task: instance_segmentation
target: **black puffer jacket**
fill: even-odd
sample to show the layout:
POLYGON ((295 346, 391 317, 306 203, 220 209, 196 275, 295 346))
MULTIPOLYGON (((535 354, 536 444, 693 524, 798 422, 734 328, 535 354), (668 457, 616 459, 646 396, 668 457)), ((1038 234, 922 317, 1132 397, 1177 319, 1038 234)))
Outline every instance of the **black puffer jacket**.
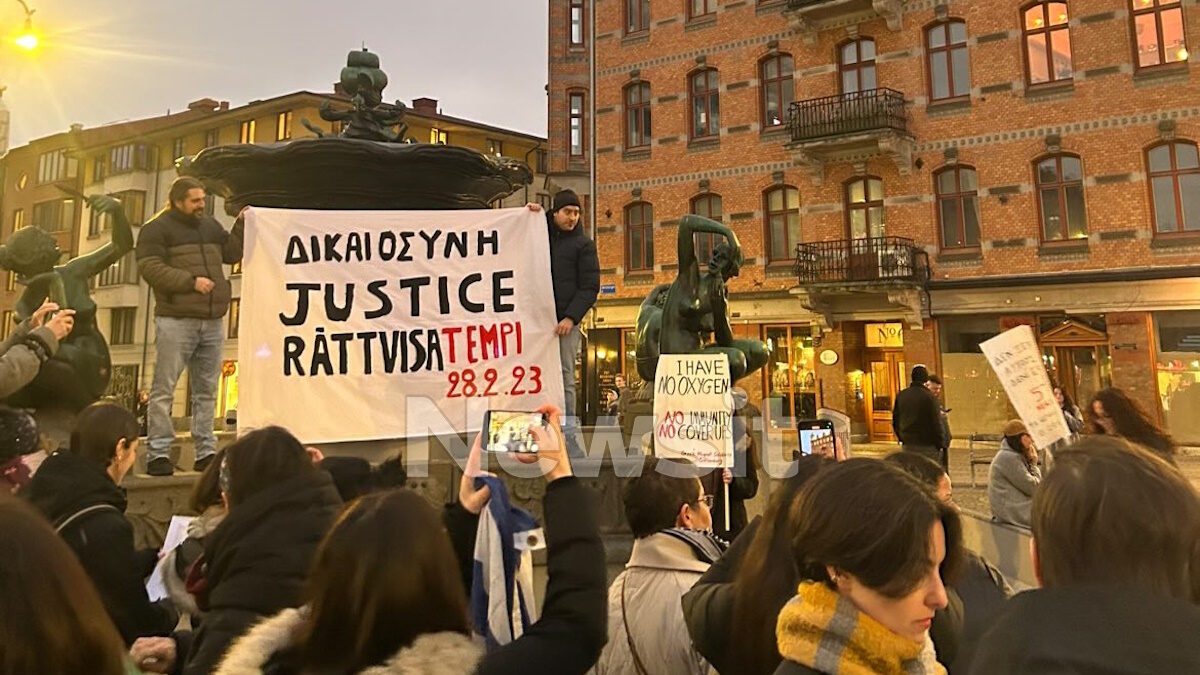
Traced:
POLYGON ((323 471, 314 471, 281 482, 234 507, 214 532, 205 539, 204 556, 208 601, 202 625, 192 639, 184 671, 185 675, 206 675, 215 669, 231 643, 259 621, 289 607, 298 607, 302 602, 302 592, 316 549, 341 510, 342 503, 329 474, 323 471))
POLYGON ((168 607, 150 602, 144 584, 157 558, 154 550, 138 552, 134 549, 133 528, 123 515, 127 505, 125 493, 97 463, 66 451, 59 451, 45 460, 21 494, 28 499, 57 527, 88 507, 101 507, 79 516, 63 527, 60 534, 76 554, 98 591, 105 607, 128 646, 138 637, 168 635, 178 618, 168 607))
POLYGON ((554 222, 553 211, 546 214, 550 243, 551 264, 555 304, 558 321, 569 317, 577 326, 595 303, 599 290, 600 280, 597 250, 594 242, 584 234, 581 221, 572 231, 564 232, 554 222))
POLYGON ((158 214, 141 229, 136 248, 136 257, 140 274, 154 290, 156 302, 155 312, 158 317, 213 319, 223 317, 228 310, 232 294, 230 282, 225 278, 223 265, 237 263, 242 257, 244 224, 240 218, 229 233, 211 216, 190 219, 171 207, 158 214), (210 293, 203 295, 194 289, 196 277, 209 278, 216 284, 210 293))

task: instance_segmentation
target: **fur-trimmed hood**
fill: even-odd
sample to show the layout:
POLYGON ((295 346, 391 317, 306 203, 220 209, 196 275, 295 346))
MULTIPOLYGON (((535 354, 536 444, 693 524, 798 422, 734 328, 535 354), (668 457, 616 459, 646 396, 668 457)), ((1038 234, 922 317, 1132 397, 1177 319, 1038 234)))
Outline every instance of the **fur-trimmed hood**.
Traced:
MULTIPOLYGON (((360 675, 460 675, 473 671, 483 655, 483 647, 470 637, 452 632, 422 635, 410 646, 399 651, 384 665, 372 667, 362 671, 360 675)), ((263 669, 272 655, 291 646, 295 635, 305 619, 304 610, 286 609, 277 615, 260 623, 244 636, 235 642, 216 671, 216 675, 262 675, 263 669)))

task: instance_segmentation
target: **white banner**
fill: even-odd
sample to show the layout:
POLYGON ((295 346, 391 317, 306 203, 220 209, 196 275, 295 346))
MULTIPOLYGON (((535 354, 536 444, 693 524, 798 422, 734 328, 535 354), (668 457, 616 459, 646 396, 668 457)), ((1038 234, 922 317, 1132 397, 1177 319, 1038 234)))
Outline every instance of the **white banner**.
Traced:
POLYGON ((1027 428, 1036 446, 1043 449, 1048 448, 1056 442, 1071 437, 1061 409, 1056 402, 1051 384, 1043 363, 1041 351, 1029 326, 1019 326, 980 344, 981 349, 999 378, 1015 409, 1027 428))
POLYGON ((344 211, 252 209, 247 212, 239 337, 239 431, 282 425, 306 443, 372 440, 478 431, 486 409, 531 410, 549 402, 562 407, 563 393, 545 216, 522 209, 459 211, 344 211))
POLYGON ((657 457, 686 459, 701 467, 733 467, 732 413, 733 409, 728 359, 724 354, 708 355, 686 355, 664 354, 659 357, 654 384, 655 453, 657 457))

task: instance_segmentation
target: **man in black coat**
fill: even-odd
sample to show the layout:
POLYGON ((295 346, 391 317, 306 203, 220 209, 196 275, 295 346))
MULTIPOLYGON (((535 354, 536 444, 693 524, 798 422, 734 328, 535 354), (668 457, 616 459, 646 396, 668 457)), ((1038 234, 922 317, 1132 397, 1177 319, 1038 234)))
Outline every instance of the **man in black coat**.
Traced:
POLYGON ((948 441, 943 438, 944 430, 942 422, 940 402, 926 386, 929 381, 929 373, 925 366, 919 365, 912 369, 910 386, 897 395, 893 410, 893 429, 904 450, 918 453, 928 457, 940 465, 942 462, 940 448, 948 447, 948 441))
MULTIPOLYGON (((600 283, 597 250, 594 241, 583 233, 581 223, 581 203, 575 191, 564 189, 554 195, 552 207, 546 214, 549 236, 554 299, 558 324, 555 331, 559 338, 560 356, 564 393, 564 427, 569 453, 572 457, 582 457, 583 453, 578 443, 578 422, 576 408, 576 386, 575 365, 581 342, 580 322, 596 302, 600 283)), ((541 206, 529 203, 530 210, 541 211, 541 206)))

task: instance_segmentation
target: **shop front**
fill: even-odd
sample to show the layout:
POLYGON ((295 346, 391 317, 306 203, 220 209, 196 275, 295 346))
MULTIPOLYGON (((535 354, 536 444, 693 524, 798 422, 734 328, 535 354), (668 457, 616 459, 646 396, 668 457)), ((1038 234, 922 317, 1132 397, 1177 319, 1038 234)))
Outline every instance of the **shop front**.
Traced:
POLYGON ((1200 311, 1186 311, 1158 312, 1154 315, 1157 350, 1155 362, 1157 391, 1162 409, 1166 430, 1180 443, 1200 446, 1200 311))

